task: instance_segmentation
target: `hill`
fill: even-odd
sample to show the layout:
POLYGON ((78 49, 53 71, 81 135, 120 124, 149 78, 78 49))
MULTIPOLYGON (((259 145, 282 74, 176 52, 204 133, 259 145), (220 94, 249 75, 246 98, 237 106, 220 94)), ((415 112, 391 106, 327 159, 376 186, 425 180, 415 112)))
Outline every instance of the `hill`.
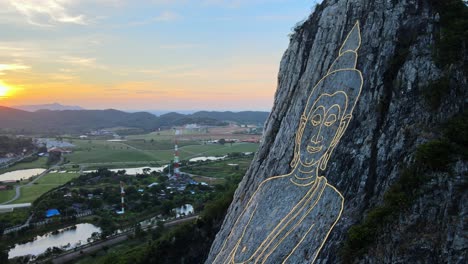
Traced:
POLYGON ((324 0, 304 22, 297 25, 290 37, 290 44, 281 61, 275 103, 265 126, 264 139, 237 190, 205 263, 251 262, 262 263, 463 263, 466 258, 466 202, 467 141, 467 45, 468 7, 462 0, 371 1, 324 0))
POLYGON ((31 105, 24 105, 14 106, 13 108, 31 112, 34 112, 40 110, 55 110, 59 111, 66 110, 84 110, 82 107, 78 106, 72 106, 64 105, 57 103, 53 103, 51 104, 31 105))
POLYGON ((222 121, 232 121, 240 123, 264 123, 267 118, 268 118, 269 112, 255 111, 247 111, 235 112, 227 111, 223 112, 211 111, 200 111, 192 114, 191 117, 202 118, 210 118, 222 121))
POLYGON ((242 112, 238 113, 228 112, 201 112, 191 115, 187 115, 176 113, 168 113, 158 117, 150 113, 144 112, 129 113, 113 109, 101 110, 64 110, 60 111, 42 110, 31 112, 0 106, 0 130, 24 134, 37 133, 57 134, 64 133, 80 133, 92 130, 114 127, 128 127, 137 128, 146 131, 156 130, 155 129, 194 123, 214 126, 223 125, 226 120, 234 121, 244 123, 263 123, 266 119, 268 113, 264 112, 252 112, 252 117, 248 117, 250 112, 242 112))
POLYGON ((112 109, 106 110, 65 110, 61 111, 41 110, 34 112, 30 112, 4 107, 0 107, 0 118, 2 121, 0 124, 0 129, 4 130, 17 132, 26 134, 31 133, 47 133, 51 134, 62 133, 76 133, 85 132, 90 130, 106 128, 118 126, 135 127, 147 130, 155 128, 159 125, 158 118, 151 114, 142 112, 138 113, 128 113, 112 109))

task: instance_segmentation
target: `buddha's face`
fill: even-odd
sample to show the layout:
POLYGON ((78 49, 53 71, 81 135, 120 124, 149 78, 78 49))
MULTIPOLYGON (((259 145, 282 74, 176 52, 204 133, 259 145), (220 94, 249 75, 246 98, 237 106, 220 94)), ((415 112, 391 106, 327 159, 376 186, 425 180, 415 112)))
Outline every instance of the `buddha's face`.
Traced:
POLYGON ((308 167, 317 166, 327 150, 335 147, 344 131, 345 125, 342 119, 348 104, 347 96, 344 92, 340 91, 331 94, 323 94, 313 103, 307 116, 307 120, 304 128, 300 142, 300 162, 303 166, 308 167))

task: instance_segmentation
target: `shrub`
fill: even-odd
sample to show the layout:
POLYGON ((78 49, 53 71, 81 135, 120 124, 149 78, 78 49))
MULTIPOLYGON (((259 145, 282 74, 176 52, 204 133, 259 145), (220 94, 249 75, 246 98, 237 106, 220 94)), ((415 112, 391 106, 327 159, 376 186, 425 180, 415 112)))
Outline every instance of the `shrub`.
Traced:
POLYGON ((458 116, 453 118, 446 124, 446 128, 444 130, 444 136, 449 140, 454 143, 454 152, 461 155, 463 159, 468 159, 468 112, 464 112, 464 113, 458 116))
POLYGON ((420 145, 417 149, 415 157, 416 158, 416 162, 424 167, 432 169, 436 171, 445 171, 448 169, 448 165, 452 162, 452 148, 450 143, 446 140, 434 140, 420 145))
POLYGON ((436 80, 431 81, 423 92, 423 96, 426 102, 430 107, 430 108, 434 110, 438 108, 440 105, 443 98, 449 93, 450 89, 450 83, 449 78, 448 78, 444 76, 436 80))
MULTIPOLYGON (((441 28, 440 32, 436 37, 436 45, 434 53, 434 58, 436 62, 440 67, 444 67, 459 61, 464 57, 459 53, 464 47, 468 38, 468 33, 465 28, 468 28, 468 6, 461 0, 446 0, 442 1, 438 0, 430 0, 436 12, 438 12, 440 16, 440 24, 441 28)), ((465 64, 465 72, 467 68, 465 64)))
POLYGON ((348 237, 341 251, 341 255, 344 263, 351 263, 354 258, 363 254, 366 250, 375 240, 380 229, 387 223, 391 221, 404 209, 408 207, 416 196, 415 190, 426 180, 426 177, 420 175, 420 173, 417 168, 413 167, 405 168, 400 172, 401 176, 388 190, 384 195, 384 200, 383 204, 370 210, 362 223, 352 226, 348 232, 348 237))

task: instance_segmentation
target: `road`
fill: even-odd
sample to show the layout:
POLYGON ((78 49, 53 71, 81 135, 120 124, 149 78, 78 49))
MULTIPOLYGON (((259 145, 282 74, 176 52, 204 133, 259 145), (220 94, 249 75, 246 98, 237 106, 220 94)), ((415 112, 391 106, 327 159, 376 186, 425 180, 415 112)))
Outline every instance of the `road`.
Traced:
MULTIPOLYGON (((56 258, 52 259, 52 263, 56 264, 65 263, 69 262, 86 254, 90 254, 100 250, 104 247, 109 247, 127 240, 132 231, 125 233, 115 237, 102 241, 93 244, 79 249, 76 251, 71 251, 56 257, 56 258)), ((199 217, 197 215, 171 221, 164 224, 165 227, 169 227, 173 226, 190 221, 194 220, 199 217)))
POLYGON ((25 186, 30 186, 32 185, 41 178, 45 175, 49 173, 50 171, 54 170, 59 167, 62 163, 63 161, 63 157, 57 164, 46 170, 38 176, 33 179, 35 180, 33 180, 27 184, 23 185, 20 184, 15 186, 15 196, 11 199, 5 202, 1 203, 0 204, 1 205, 5 205, 11 203, 20 198, 21 194, 21 193, 20 189, 25 186))
POLYGON ((14 164, 18 163, 27 158, 33 157, 32 156, 37 154, 38 153, 33 153, 31 154, 30 154, 26 156, 22 157, 18 159, 13 159, 7 163, 1 165, 0 168, 7 168, 14 165, 14 164))

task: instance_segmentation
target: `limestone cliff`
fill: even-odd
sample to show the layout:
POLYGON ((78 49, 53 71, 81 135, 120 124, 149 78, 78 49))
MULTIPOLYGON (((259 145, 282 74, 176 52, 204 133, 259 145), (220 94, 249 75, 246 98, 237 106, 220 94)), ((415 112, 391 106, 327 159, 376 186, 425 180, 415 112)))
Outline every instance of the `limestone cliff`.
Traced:
MULTIPOLYGON (((457 46, 457 51, 444 50, 443 35, 444 11, 438 1, 418 0, 324 0, 305 22, 295 28, 289 46, 281 60, 274 106, 266 123, 264 139, 249 169, 237 190, 222 227, 213 244, 206 263, 212 263, 227 239, 236 221, 260 183, 272 176, 285 174, 291 171, 290 163, 293 158, 294 141, 301 116, 312 88, 326 73, 336 58, 342 43, 356 21, 360 21, 362 43, 358 52, 357 68, 362 72, 364 81, 360 98, 355 107, 354 114, 346 133, 332 155, 325 173, 329 183, 333 184, 343 195, 345 200, 343 213, 316 259, 315 263, 338 263, 344 261, 341 254, 351 226, 361 223, 372 209, 383 204, 385 195, 402 176, 402 168, 414 165, 418 146, 441 136, 440 127, 451 118, 465 111, 467 100, 467 76, 466 72, 467 52, 464 45, 457 46)), ((412 202, 395 213, 397 217, 380 227, 376 239, 358 255, 346 261, 365 263, 464 263, 467 252, 466 220, 467 212, 466 178, 468 165, 466 159, 457 156, 447 171, 425 172, 432 175, 431 179, 420 184, 412 202)), ((284 202, 284 198, 276 200, 274 195, 261 205, 272 209, 284 202)), ((303 263, 312 262, 306 250, 303 254, 303 263)))

